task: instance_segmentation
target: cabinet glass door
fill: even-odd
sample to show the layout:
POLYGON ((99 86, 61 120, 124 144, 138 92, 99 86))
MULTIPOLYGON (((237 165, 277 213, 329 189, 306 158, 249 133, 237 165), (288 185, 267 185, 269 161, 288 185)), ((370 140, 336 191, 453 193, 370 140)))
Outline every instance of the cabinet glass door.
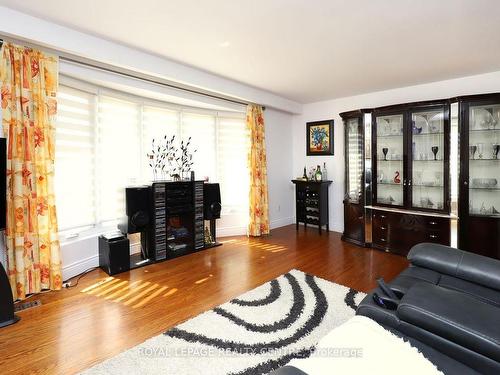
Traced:
POLYGON ((469 117, 469 213, 475 215, 494 217, 500 217, 500 103, 491 105, 470 106, 469 117))
POLYGON ((354 118, 346 120, 347 132, 347 179, 347 193, 349 202, 354 203, 359 203, 362 193, 363 159, 362 161, 363 153, 363 144, 362 129, 359 118, 354 118))
POLYGON ((432 210, 443 210, 445 207, 445 179, 447 175, 445 168, 446 153, 445 152, 445 109, 441 109, 425 110, 411 113, 411 173, 412 175, 409 184, 411 187, 411 204, 413 208, 427 209, 432 210))
POLYGON ((403 130, 404 132, 403 118, 403 114, 397 114, 393 115, 384 115, 376 117, 376 129, 375 129, 376 143, 376 204, 403 206, 404 202, 403 175, 403 163, 404 143, 403 130))

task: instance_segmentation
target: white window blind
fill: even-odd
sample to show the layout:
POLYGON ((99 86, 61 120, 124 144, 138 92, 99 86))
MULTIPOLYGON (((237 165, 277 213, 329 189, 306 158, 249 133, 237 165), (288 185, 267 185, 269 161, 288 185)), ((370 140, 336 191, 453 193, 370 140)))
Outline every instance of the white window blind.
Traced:
POLYGON ((154 139, 157 146, 165 135, 170 139, 174 134, 177 139, 180 137, 180 115, 179 111, 159 107, 149 106, 143 106, 142 129, 142 140, 143 144, 142 148, 143 156, 142 158, 143 162, 142 168, 144 181, 149 181, 153 180, 153 173, 151 167, 149 167, 149 160, 143 155, 152 153, 152 143, 154 139))
POLYGON ((221 196, 223 201, 222 214, 231 213, 241 213, 246 215, 248 211, 249 181, 249 175, 247 163, 249 142, 249 133, 245 125, 244 115, 237 117, 218 117, 218 124, 217 151, 217 174, 221 189, 221 196))
POLYGON ((191 136, 191 144, 190 149, 194 151, 196 149, 197 151, 193 153, 193 169, 195 172, 195 178, 200 179, 207 177, 212 181, 216 180, 216 148, 215 135, 216 131, 215 126, 217 118, 213 115, 181 112, 181 133, 182 139, 186 142, 191 136))
POLYGON ((55 164, 55 186, 56 202, 58 209, 59 229, 63 231, 67 229, 91 226, 96 223, 96 212, 94 168, 95 158, 95 96, 86 92, 60 85, 58 93, 58 117, 56 129, 55 164))
POLYGON ((117 220, 125 215, 125 186, 151 182, 153 176, 146 154, 151 152, 151 143, 153 138, 157 140, 175 135, 178 143, 181 139, 185 142, 191 137, 191 150, 197 150, 193 155, 193 169, 198 180, 209 176, 210 182, 219 182, 221 186, 222 215, 229 215, 245 225, 248 211, 248 192, 249 176, 247 162, 249 135, 246 129, 244 113, 227 113, 174 106, 95 87, 95 94, 87 93, 89 85, 85 84, 85 91, 61 85, 59 91, 59 109, 56 127, 56 197, 60 229, 71 233, 93 227, 102 230, 114 228, 117 220))
POLYGON ((99 216, 103 222, 115 220, 125 215, 125 186, 136 184, 140 181, 141 150, 140 143, 140 108, 138 104, 105 96, 99 96, 98 139, 99 148, 97 164, 98 176, 99 208, 99 216))

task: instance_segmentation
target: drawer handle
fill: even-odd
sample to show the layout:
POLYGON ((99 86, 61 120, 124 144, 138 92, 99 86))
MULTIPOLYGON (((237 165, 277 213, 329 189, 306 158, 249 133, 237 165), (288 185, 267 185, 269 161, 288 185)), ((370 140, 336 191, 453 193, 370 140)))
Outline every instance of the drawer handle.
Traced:
POLYGON ((437 225, 438 223, 434 221, 430 221, 429 224, 432 225, 437 225))
POLYGON ((357 220, 362 220, 363 218, 363 216, 361 216, 357 218, 359 219, 357 220))
POLYGON ((436 239, 439 237, 436 235, 431 234, 429 237, 432 239, 436 239))
POLYGON ((380 215, 381 218, 386 218, 386 216, 384 215, 380 215))
POLYGON ((387 228, 383 226, 381 228, 382 230, 386 230, 387 228))
POLYGON ((385 242, 387 241, 383 238, 381 238, 380 240, 381 242, 385 242))

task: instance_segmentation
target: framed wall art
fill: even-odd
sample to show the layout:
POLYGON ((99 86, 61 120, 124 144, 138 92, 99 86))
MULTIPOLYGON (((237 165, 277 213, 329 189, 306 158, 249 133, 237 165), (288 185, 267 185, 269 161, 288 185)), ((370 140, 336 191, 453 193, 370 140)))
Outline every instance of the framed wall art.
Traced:
POLYGON ((334 155, 334 119, 330 120, 318 121, 313 122, 309 122, 306 124, 307 140, 306 153, 308 156, 323 155, 334 155))

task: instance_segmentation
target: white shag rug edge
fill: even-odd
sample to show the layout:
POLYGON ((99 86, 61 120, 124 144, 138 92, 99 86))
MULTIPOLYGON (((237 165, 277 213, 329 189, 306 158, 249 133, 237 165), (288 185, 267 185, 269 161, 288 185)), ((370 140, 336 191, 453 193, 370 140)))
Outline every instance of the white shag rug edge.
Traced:
POLYGON ((354 316, 345 323, 335 328, 318 342, 315 353, 308 359, 293 359, 288 365, 297 367, 309 375, 321 375, 333 373, 345 374, 349 373, 362 374, 416 374, 443 375, 422 353, 401 338, 388 331, 371 319, 363 316, 354 316))

